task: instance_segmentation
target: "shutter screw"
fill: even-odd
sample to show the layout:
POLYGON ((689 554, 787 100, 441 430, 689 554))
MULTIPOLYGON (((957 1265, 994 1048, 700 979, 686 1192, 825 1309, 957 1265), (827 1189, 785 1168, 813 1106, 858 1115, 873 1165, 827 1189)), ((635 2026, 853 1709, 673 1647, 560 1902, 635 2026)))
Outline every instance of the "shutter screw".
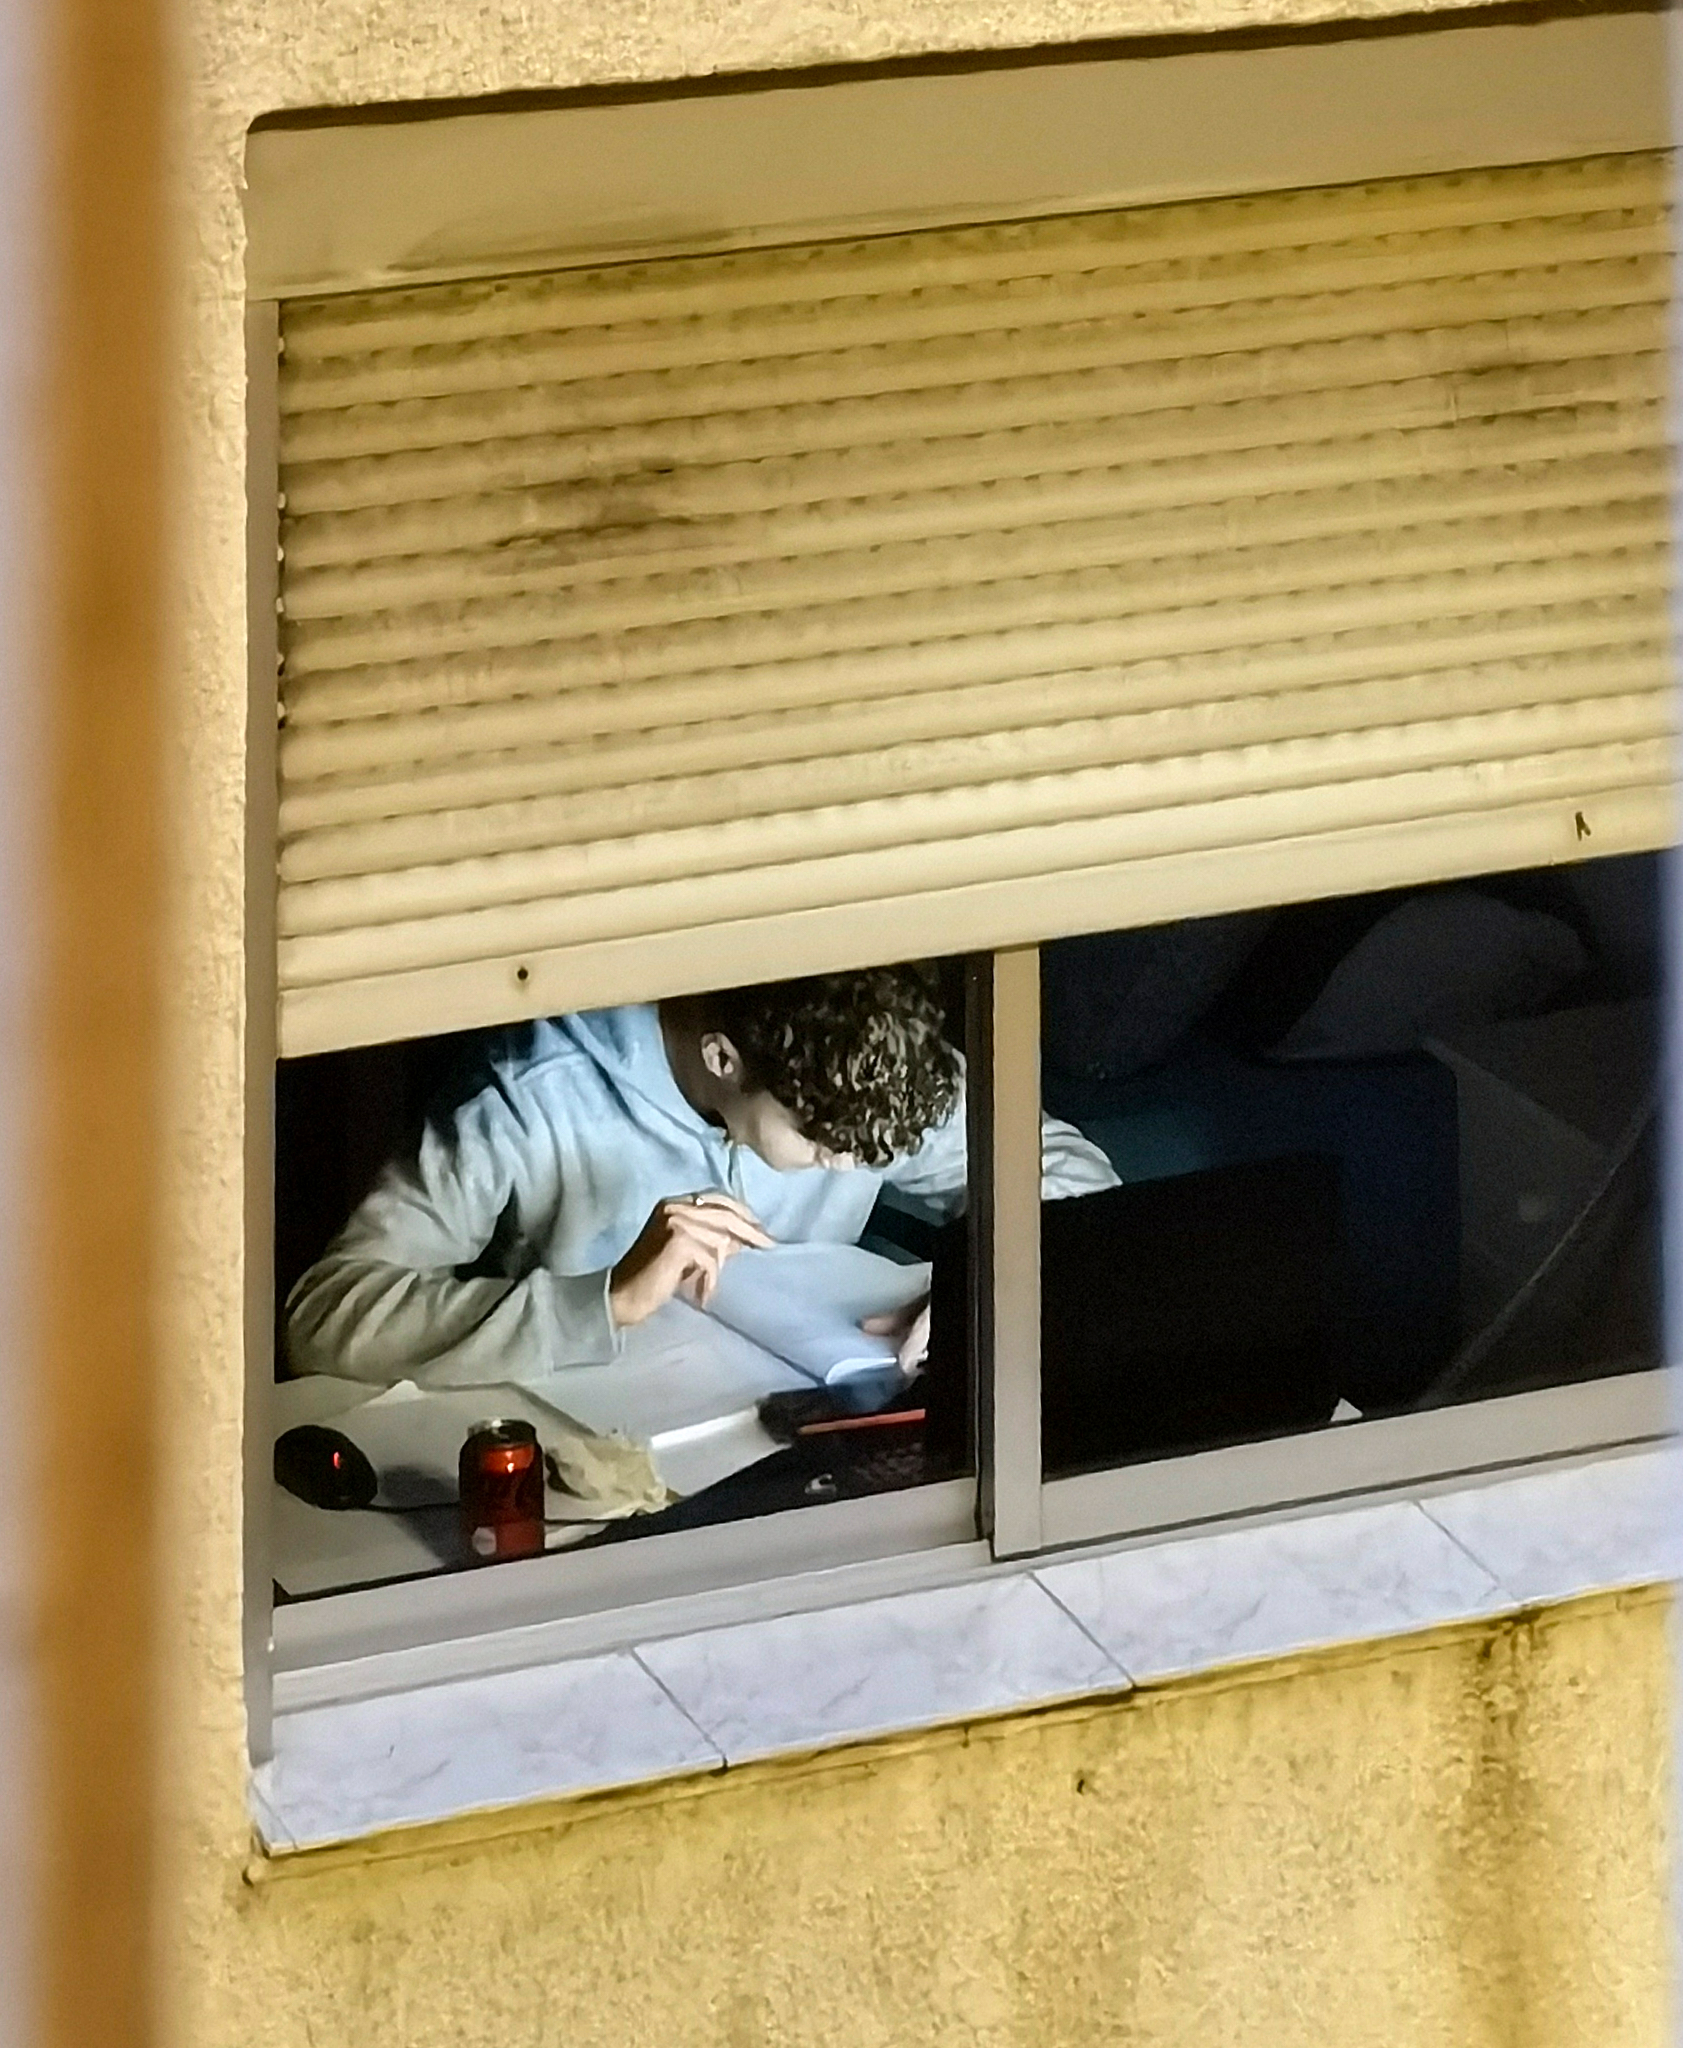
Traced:
POLYGON ((529 968, 523 964, 516 968, 516 981, 524 985, 529 979, 529 968))

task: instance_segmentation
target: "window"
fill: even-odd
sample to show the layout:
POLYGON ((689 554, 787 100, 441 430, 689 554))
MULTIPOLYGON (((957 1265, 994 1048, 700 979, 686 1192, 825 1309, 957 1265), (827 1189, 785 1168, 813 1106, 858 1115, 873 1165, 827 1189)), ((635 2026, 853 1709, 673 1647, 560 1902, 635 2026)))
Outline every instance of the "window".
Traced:
POLYGON ((1043 1213, 1043 1426, 1047 1477, 1516 1393, 1660 1364, 1656 1152, 1659 937, 1655 861, 1632 858, 1357 896, 1064 941, 1042 951, 1043 1098, 1104 1149, 1123 1187, 1083 1213, 1043 1213))
POLYGON ((458 1509, 459 1453, 481 1419, 529 1424, 549 1475, 493 1557, 605 1545, 961 1480, 973 1472, 973 1363, 963 1276, 968 1266, 963 962, 951 961, 635 1005, 283 1063, 277 1106, 277 1503, 274 1572, 283 1599, 476 1566, 475 1529, 458 1509))
MULTIPOLYGON (((253 137, 253 1074, 275 1079, 275 1157, 254 1156, 254 1237, 276 1247, 252 1310, 254 1415, 272 1404, 271 1341, 298 1349, 315 1262, 462 1059, 483 1073, 487 1036, 903 960, 929 961, 968 1064, 964 1213, 879 1208, 855 1220, 876 1257, 929 1262, 934 1335, 916 1398, 896 1375, 792 1449, 668 1492, 551 1555, 476 1574, 413 1514, 396 1556, 329 1555, 274 1618, 279 1668, 755 1583, 929 1553, 997 1556, 1620 1440, 1651 1430, 1653 853, 1671 829, 1665 116, 1646 16, 1321 44, 493 115, 425 125, 278 128, 253 137), (675 215, 649 184, 683 161, 741 230, 703 249, 641 240, 622 223, 675 215), (911 131, 939 111, 963 164, 925 171, 859 139, 911 131), (1429 145, 1377 118, 1405 75, 1438 126, 1429 145), (1431 996, 1472 957, 1488 977, 1508 946, 1518 984, 1431 996), (1183 138, 1220 132, 1221 159, 1188 161, 1183 138)), ((528 1256, 497 1210, 451 1277, 507 1284, 528 1256)), ((323 1397, 296 1380, 278 1398, 283 1422, 323 1397)), ((253 1583, 267 1587, 276 1550, 258 1531, 253 1583)))

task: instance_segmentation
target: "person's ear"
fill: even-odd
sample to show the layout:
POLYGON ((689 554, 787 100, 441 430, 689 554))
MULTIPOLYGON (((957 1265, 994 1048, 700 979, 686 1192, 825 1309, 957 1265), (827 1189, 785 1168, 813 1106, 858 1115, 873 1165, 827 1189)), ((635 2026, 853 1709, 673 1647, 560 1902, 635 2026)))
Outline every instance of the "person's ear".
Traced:
POLYGON ((711 1077, 728 1085, 740 1087, 742 1083, 743 1065, 740 1055, 731 1040, 723 1032, 707 1031, 702 1034, 699 1050, 703 1065, 711 1077))

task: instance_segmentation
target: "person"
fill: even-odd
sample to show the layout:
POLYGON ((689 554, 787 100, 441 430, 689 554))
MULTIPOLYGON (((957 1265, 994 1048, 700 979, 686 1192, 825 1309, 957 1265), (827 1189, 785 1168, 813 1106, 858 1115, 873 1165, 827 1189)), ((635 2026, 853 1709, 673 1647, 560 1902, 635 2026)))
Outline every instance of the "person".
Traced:
MULTIPOLYGON (((677 1294, 703 1307, 725 1261, 744 1249, 784 1241, 857 1242, 883 1189, 899 1204, 941 1220, 962 1210, 966 1184, 963 1060, 943 1035, 943 1013, 931 978, 915 967, 843 973, 546 1019, 492 1043, 478 1084, 450 1115, 429 1117, 414 1159, 391 1163, 322 1256, 297 1282, 287 1301, 286 1348, 291 1370, 430 1386, 528 1382, 564 1365, 611 1362, 631 1329, 677 1294)), ((1105 1156, 1070 1126, 1045 1120, 1044 1194, 1074 1195, 1115 1184, 1105 1156)), ((911 1365, 926 1336, 927 1320, 906 1330, 902 1356, 911 1365)))

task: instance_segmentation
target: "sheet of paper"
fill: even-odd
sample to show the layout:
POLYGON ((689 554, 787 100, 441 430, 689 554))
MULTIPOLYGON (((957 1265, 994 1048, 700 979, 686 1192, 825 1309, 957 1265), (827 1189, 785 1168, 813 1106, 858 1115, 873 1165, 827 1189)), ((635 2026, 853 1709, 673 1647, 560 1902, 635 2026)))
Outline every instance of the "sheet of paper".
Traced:
POLYGON ((836 1384, 860 1375, 879 1374, 897 1365, 897 1346, 888 1338, 866 1335, 859 1326, 865 1318, 905 1309, 928 1296, 931 1271, 926 1263, 900 1264, 857 1245, 807 1243, 741 1252, 726 1263, 708 1310, 709 1316, 760 1344, 819 1383, 836 1384))
POLYGON ((655 1435, 650 1448, 656 1471, 664 1483, 680 1496, 695 1494, 776 1453, 781 1447, 761 1423, 756 1408, 750 1407, 730 1415, 655 1435))
POLYGON ((273 1387, 271 1414, 274 1435, 278 1437, 288 1429, 306 1423, 334 1423, 336 1417, 367 1402, 384 1390, 366 1383, 327 1375, 309 1375, 279 1382, 273 1387))
POLYGON ((666 1433, 732 1416, 752 1407, 765 1394, 810 1386, 810 1380, 774 1354, 676 1298, 640 1324, 626 1331, 621 1356, 606 1364, 564 1367, 534 1383, 541 1398, 593 1430, 653 1445, 666 1433))
MULTIPOLYGON (((379 1506, 362 1512, 317 1509, 275 1484, 271 1504, 272 1576, 292 1598, 462 1567, 472 1562, 462 1544, 456 1515, 457 1465, 461 1442, 476 1421, 513 1413, 533 1422, 541 1438, 555 1411, 528 1391, 511 1387, 423 1392, 408 1382, 387 1390, 324 1375, 279 1383, 274 1390, 274 1434, 310 1421, 340 1429, 362 1448, 383 1478, 379 1506)), ((560 1548, 588 1536, 600 1523, 596 1509, 546 1486, 546 1519, 571 1525, 546 1532, 546 1549, 560 1548)))
MULTIPOLYGON (((454 1505, 403 1513, 378 1511, 328 1511, 312 1507, 276 1485, 271 1506, 272 1574, 284 1593, 294 1598, 462 1568, 475 1563, 462 1543, 454 1505)), ((563 1548, 588 1536, 601 1524, 586 1520, 546 1530, 546 1549, 563 1548)))
POLYGON ((563 1424, 552 1407, 525 1389, 510 1386, 422 1391, 409 1382, 401 1382, 332 1421, 364 1452, 381 1480, 376 1506, 405 1509, 453 1504, 457 1500, 459 1460, 462 1444, 476 1426, 492 1419, 518 1419, 532 1423, 542 1444, 549 1426, 563 1424))
POLYGON ((373 1511, 328 1511, 308 1505, 277 1485, 273 1490, 270 1531, 273 1578, 285 1594, 297 1598, 331 1590, 417 1576, 451 1567, 462 1562, 453 1509, 431 1509, 417 1515, 373 1511))

